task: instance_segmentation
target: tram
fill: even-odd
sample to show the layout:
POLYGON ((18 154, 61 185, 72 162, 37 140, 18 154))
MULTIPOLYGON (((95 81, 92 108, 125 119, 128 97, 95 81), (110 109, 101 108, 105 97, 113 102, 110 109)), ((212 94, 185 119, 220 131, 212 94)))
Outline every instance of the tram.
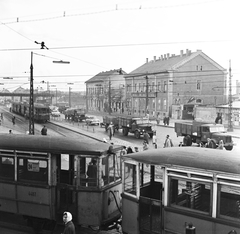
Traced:
MULTIPOLYGON (((37 122, 42 123, 46 122, 50 120, 50 111, 49 107, 41 103, 34 103, 34 121, 37 122)), ((26 117, 27 118, 29 118, 29 105, 28 103, 20 102, 13 102, 12 105, 12 112, 26 117)))
POLYGON ((239 153, 229 151, 203 148, 189 147, 173 147, 143 151, 138 153, 128 154, 123 157, 123 182, 122 205, 122 227, 123 233, 134 234, 138 233, 171 234, 183 234, 188 233, 207 234, 205 233, 217 234, 240 233, 240 160, 239 153))
POLYGON ((0 134, 0 212, 8 212, 24 216, 32 226, 36 229, 40 227, 44 229, 52 229, 57 222, 62 222, 62 215, 64 211, 68 211, 72 213, 73 217, 73 221, 76 225, 101 226, 121 217, 121 199, 120 195, 122 191, 120 153, 122 146, 112 145, 94 140, 88 139, 72 139, 64 137, 56 137, 36 135, 8 134, 0 134))

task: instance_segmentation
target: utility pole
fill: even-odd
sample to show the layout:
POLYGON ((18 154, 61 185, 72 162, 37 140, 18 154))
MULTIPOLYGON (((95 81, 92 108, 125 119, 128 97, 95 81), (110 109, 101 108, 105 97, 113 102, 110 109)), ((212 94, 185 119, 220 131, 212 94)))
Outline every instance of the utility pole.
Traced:
POLYGON ((149 80, 148 76, 145 77, 146 81, 146 100, 145 115, 149 114, 148 113, 148 99, 149 89, 148 78, 149 80))
POLYGON ((33 52, 31 52, 31 57, 30 74, 30 97, 29 114, 29 133, 30 135, 34 135, 34 102, 33 98, 34 99, 33 95, 34 91, 33 86, 33 52))
POLYGON ((228 124, 228 130, 229 132, 233 132, 232 116, 232 82, 231 67, 231 59, 229 62, 229 99, 228 97, 229 101, 229 109, 228 124))
POLYGON ((109 77, 109 86, 108 95, 108 99, 109 103, 108 101, 109 110, 108 108, 109 114, 110 116, 111 114, 111 82, 109 77))
POLYGON ((69 87, 69 107, 71 107, 71 87, 69 87))

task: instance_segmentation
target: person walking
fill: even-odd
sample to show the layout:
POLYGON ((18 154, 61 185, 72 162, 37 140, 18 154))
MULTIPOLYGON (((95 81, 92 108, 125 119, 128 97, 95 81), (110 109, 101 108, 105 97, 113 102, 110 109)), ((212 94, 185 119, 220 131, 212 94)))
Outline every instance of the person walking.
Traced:
POLYGON ((16 119, 14 115, 12 118, 12 122, 14 126, 15 125, 15 121, 16 119))
POLYGON ((148 150, 149 147, 147 142, 145 140, 143 143, 143 151, 148 150))
POLYGON ((63 221, 65 225, 65 227, 63 233, 64 234, 76 234, 75 230, 75 226, 72 221, 72 214, 69 212, 64 212, 63 215, 63 221))
POLYGON ((164 148, 171 147, 173 147, 173 144, 171 138, 170 139, 169 135, 167 135, 164 143, 164 148))
POLYGON ((154 130, 152 139, 152 143, 155 149, 156 147, 157 149, 157 142, 156 131, 155 132, 154 130))
POLYGON ((108 128, 109 134, 109 139, 111 140, 114 135, 114 126, 112 122, 111 122, 108 127, 107 130, 108 128))
POLYGON ((143 140, 147 142, 148 145, 149 143, 149 139, 150 137, 148 133, 144 130, 143 129, 144 134, 143 135, 143 140))
POLYGON ((218 145, 217 149, 224 150, 224 144, 223 140, 220 140, 218 145))
POLYGON ((41 131, 41 135, 47 135, 47 129, 45 125, 44 126, 41 131))

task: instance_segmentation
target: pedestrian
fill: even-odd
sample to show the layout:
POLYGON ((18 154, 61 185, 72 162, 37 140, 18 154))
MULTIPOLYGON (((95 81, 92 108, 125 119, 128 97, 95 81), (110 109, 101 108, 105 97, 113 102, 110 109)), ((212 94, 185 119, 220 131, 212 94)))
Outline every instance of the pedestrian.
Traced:
POLYGON ((75 234, 75 226, 72 221, 72 214, 69 212, 64 212, 63 215, 63 221, 65 225, 65 227, 63 233, 64 234, 75 234))
POLYGON ((108 127, 107 130, 108 128, 109 134, 109 139, 111 140, 114 135, 114 126, 112 122, 111 122, 108 127))
POLYGON ((169 135, 167 135, 164 143, 164 148, 171 147, 173 147, 173 144, 171 139, 169 135))
POLYGON ((47 129, 45 125, 44 126, 41 131, 41 135, 47 135, 47 129))
POLYGON ((139 148, 138 147, 134 147, 135 152, 139 152, 139 148))
POLYGON ((16 119, 14 115, 12 118, 12 122, 14 126, 15 125, 15 121, 16 119))
POLYGON ((217 146, 214 140, 213 140, 209 138, 207 138, 207 143, 205 144, 205 148, 213 148, 213 149, 217 148, 217 146))
POLYGON ((155 149, 156 147, 157 149, 157 142, 156 131, 155 132, 154 130, 152 139, 152 143, 155 149))
POLYGON ((133 153, 133 151, 131 147, 129 146, 127 149, 127 154, 133 153))
POLYGON ((147 142, 148 145, 149 143, 149 139, 150 137, 148 133, 144 130, 143 129, 144 134, 143 135, 143 140, 147 142))
POLYGON ((12 134, 12 130, 9 130, 9 134, 12 134))
POLYGON ((127 150, 126 146, 123 146, 123 148, 120 153, 120 156, 123 156, 127 154, 127 150))
POLYGON ((218 145, 217 149, 224 150, 224 144, 223 140, 220 140, 218 145))
POLYGON ((160 123, 160 116, 159 112, 158 112, 156 120, 158 126, 160 123))
POLYGON ((185 137, 184 135, 183 142, 183 146, 191 146, 192 144, 192 140, 190 136, 191 135, 186 135, 185 137))
POLYGON ((148 144, 145 140, 143 143, 143 151, 148 150, 149 146, 148 148, 148 144))

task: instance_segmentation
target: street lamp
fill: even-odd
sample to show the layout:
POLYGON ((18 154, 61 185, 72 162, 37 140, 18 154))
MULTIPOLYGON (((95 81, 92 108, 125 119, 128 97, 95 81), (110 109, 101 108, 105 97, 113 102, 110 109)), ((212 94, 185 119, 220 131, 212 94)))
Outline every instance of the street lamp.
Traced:
MULTIPOLYGON (((30 97, 29 114, 29 133, 30 135, 34 135, 34 96, 33 79, 33 52, 31 52, 31 56, 30 73, 30 97)), ((65 62, 61 60, 60 64, 61 63, 68 63, 70 62, 65 62)))

